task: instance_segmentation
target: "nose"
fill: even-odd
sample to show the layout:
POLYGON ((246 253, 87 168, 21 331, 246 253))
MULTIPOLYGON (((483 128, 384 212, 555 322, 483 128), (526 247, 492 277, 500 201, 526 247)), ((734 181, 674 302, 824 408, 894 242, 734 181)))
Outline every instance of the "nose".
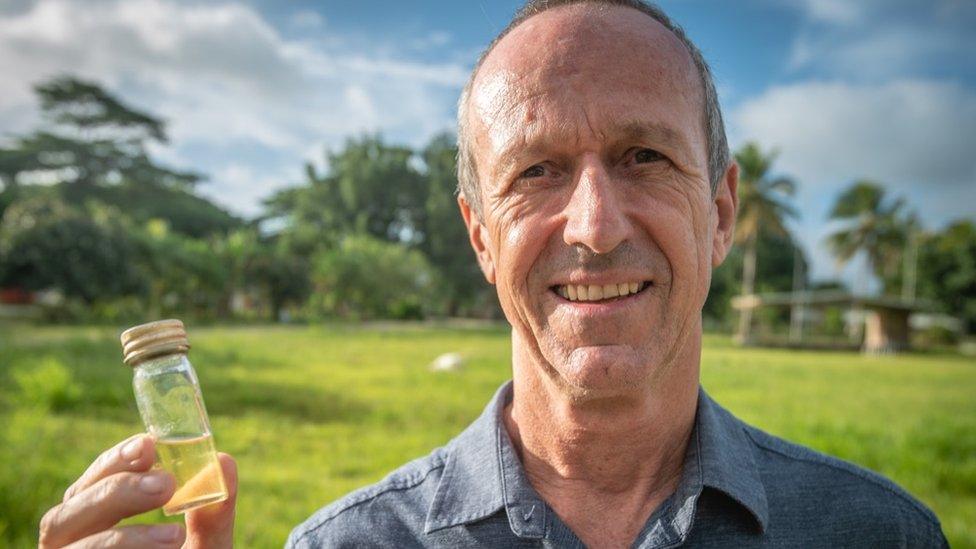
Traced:
POLYGON ((585 162, 574 190, 564 211, 566 218, 566 225, 564 231, 564 241, 570 245, 584 245, 595 253, 602 254, 611 252, 622 242, 630 237, 631 225, 624 211, 622 202, 612 180, 603 165, 596 158, 585 162))

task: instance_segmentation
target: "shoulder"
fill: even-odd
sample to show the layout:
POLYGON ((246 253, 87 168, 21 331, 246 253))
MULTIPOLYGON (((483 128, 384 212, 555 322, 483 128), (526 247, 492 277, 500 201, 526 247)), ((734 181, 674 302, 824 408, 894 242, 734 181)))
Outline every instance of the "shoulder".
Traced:
POLYGON ((919 546, 943 545, 944 539, 939 521, 932 511, 895 483, 879 474, 854 464, 787 441, 748 425, 742 424, 746 433, 757 448, 757 460, 771 509, 782 515, 792 515, 786 522, 798 521, 812 527, 829 524, 832 528, 854 532, 875 532, 887 536, 886 540, 902 545, 919 546))
POLYGON ((303 548, 322 547, 353 547, 387 545, 394 541, 397 546, 410 546, 417 533, 422 532, 428 507, 435 494, 446 459, 446 448, 438 448, 426 456, 410 462, 393 471, 377 483, 359 489, 320 509, 292 531, 285 547, 303 548))

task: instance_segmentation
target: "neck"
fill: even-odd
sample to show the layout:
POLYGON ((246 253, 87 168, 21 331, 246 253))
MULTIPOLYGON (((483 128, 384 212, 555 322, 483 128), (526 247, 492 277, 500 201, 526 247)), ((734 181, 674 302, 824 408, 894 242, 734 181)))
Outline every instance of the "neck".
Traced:
POLYGON ((658 365, 661 375, 652 375, 646 386, 624 390, 615 395, 588 399, 569 393, 559 381, 548 376, 554 369, 535 363, 531 354, 518 351, 527 347, 513 341, 513 399, 505 414, 506 427, 521 459, 529 481, 540 495, 588 546, 630 544, 650 515, 677 488, 697 406, 701 333, 688 338, 669 364, 658 365), (608 517, 615 517, 616 523, 608 523, 608 517))

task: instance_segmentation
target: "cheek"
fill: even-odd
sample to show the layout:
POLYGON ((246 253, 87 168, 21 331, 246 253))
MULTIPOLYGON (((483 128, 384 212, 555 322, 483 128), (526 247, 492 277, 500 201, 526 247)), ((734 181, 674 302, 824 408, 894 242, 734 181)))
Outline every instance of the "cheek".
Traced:
POLYGON ((507 298, 515 302, 523 301, 533 289, 530 278, 536 265, 558 224, 554 219, 543 212, 526 214, 513 209, 507 213, 502 222, 498 224, 499 229, 495 235, 495 242, 499 243, 497 252, 499 259, 497 270, 499 286, 504 289, 507 298))
POLYGON ((698 196, 674 192, 661 192, 653 199, 644 201, 639 214, 642 226, 669 263, 671 278, 668 282, 670 286, 669 292, 672 299, 690 297, 695 301, 707 292, 708 280, 710 276, 710 260, 707 209, 703 207, 698 196))

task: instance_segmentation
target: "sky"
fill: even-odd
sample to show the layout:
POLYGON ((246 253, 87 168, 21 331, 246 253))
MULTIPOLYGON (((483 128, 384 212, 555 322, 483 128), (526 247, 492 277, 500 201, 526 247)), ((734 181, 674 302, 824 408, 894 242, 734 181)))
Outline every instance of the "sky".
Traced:
MULTIPOLYGON (((167 119, 171 143, 153 151, 162 162, 207 173, 201 192, 237 214, 253 217, 273 190, 301 183, 306 161, 324 168, 324 150, 338 150, 349 136, 379 131, 387 141, 419 147, 440 132, 454 130, 457 97, 479 53, 504 26, 521 3, 509 0, 327 1, 242 0, 206 2, 182 0, 0 0, 0 141, 36 128, 40 119, 31 84, 61 73, 96 80, 126 101, 167 119)), ((795 201, 802 217, 789 223, 812 261, 814 279, 842 278, 861 292, 871 290, 864 264, 856 261, 840 271, 822 242, 836 226, 825 219, 839 192, 853 181, 866 178, 905 198, 930 230, 962 217, 976 218, 976 33, 976 3, 971 0, 667 0, 659 3, 687 32, 713 68, 732 149, 750 140, 778 153, 774 174, 792 177, 799 185, 795 201)))

